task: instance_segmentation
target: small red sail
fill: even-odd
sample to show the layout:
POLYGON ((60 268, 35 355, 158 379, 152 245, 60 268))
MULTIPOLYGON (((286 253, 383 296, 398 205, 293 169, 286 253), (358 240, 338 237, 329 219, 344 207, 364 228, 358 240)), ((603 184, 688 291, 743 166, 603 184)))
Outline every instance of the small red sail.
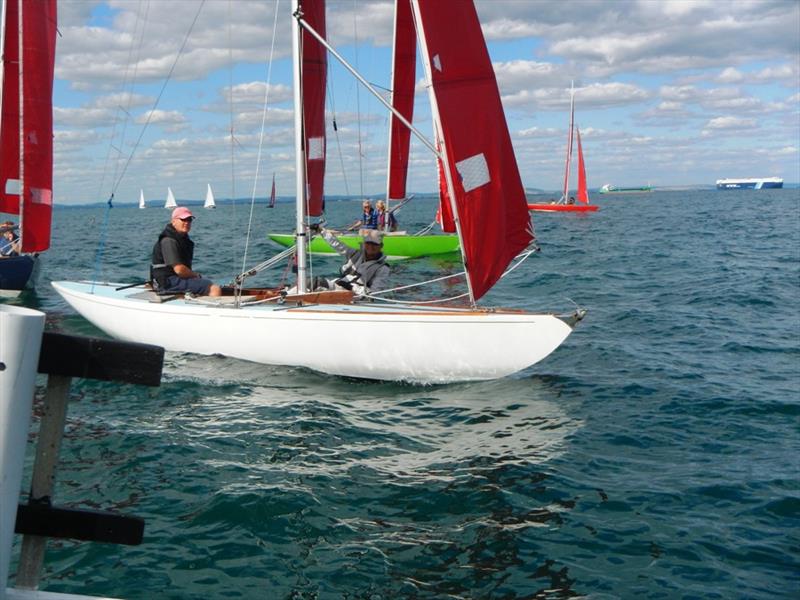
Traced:
MULTIPOLYGON (((397 0, 395 15, 391 105, 406 119, 411 122, 413 117, 416 56, 416 36, 411 9, 410 0, 397 0)), ((392 113, 390 124, 388 181, 388 200, 403 200, 406 196, 406 191, 411 131, 392 113)))
POLYGON ((270 199, 269 206, 271 208, 275 207, 276 195, 275 174, 273 173, 270 199))
POLYGON ((576 128, 578 153, 578 176, 577 201, 587 204, 589 203, 584 159, 582 149, 580 133, 579 128, 576 128))
POLYGON ((39 252, 49 248, 51 231, 53 151, 52 103, 57 19, 56 0, 38 0, 34 2, 5 2, 5 36, 3 52, 3 82, 2 113, 0 124, 0 211, 20 215, 22 252, 39 252), (20 153, 20 56, 23 70, 22 85, 23 149, 20 153), (19 39, 19 6, 23 7, 22 22, 22 44, 19 39), (24 193, 22 203, 19 197, 19 183, 24 193), (22 169, 20 163, 22 153, 22 169))
MULTIPOLYGON (((302 46, 302 77, 304 121, 303 125, 306 167, 308 216, 321 216, 324 209, 324 183, 326 148, 325 125, 325 109, 327 66, 327 51, 311 34, 303 29, 301 42, 302 46)), ((326 38, 325 0, 302 0, 299 6, 305 20, 321 37, 326 38)))
POLYGON ((482 297, 501 276, 509 264, 533 239, 525 195, 512 146, 494 73, 473 3, 463 0, 413 0, 416 24, 428 77, 432 85, 432 109, 441 134, 446 168, 450 174, 467 271, 474 299, 482 297))

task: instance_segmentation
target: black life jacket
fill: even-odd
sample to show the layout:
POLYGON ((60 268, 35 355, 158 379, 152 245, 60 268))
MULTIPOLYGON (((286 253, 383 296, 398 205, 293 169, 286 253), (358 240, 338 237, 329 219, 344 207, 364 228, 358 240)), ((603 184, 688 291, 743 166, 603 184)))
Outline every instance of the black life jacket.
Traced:
POLYGON ((191 269, 192 265, 194 244, 192 240, 186 235, 179 234, 170 223, 163 230, 153 248, 150 270, 150 278, 156 287, 162 290, 168 288, 167 278, 172 275, 176 275, 172 266, 166 264, 163 255, 161 247, 161 241, 165 238, 169 238, 173 239, 177 242, 179 255, 180 259, 180 263, 191 269))

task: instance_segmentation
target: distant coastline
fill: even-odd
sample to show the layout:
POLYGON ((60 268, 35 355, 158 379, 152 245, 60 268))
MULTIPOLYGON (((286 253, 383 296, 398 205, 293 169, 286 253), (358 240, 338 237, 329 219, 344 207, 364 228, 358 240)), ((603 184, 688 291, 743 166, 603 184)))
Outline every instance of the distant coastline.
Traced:
MULTIPOLYGON (((651 186, 653 192, 664 191, 678 191, 709 190, 716 189, 716 184, 691 184, 689 185, 677 185, 651 186)), ((75 204, 60 204, 57 200, 54 204, 54 209, 70 209, 103 207, 107 205, 106 201, 75 204)), ((555 190, 549 191, 536 188, 526 188, 525 193, 529 196, 556 196, 562 193, 555 190)), ((235 204, 242 205, 249 205, 251 201, 249 198, 239 198, 234 200, 226 199, 216 199, 217 206, 222 206, 235 204)), ((326 197, 326 202, 353 201, 361 197, 351 196, 332 195, 326 197)), ((202 208, 204 199, 191 200, 178 199, 179 205, 184 206, 202 208)), ((413 195, 419 199, 434 199, 438 197, 437 192, 418 192, 413 195)), ((137 200, 128 202, 115 202, 113 207, 137 207, 137 200)), ((278 197, 275 204, 283 204, 294 203, 294 197, 278 197)), ((163 207, 163 200, 153 200, 146 208, 158 209, 163 207)), ((784 183, 783 189, 800 189, 800 182, 784 183)), ((265 197, 256 199, 256 206, 267 206, 269 199, 265 197)), ((367 194, 365 197, 373 201, 384 197, 380 194, 367 194)), ((590 194, 599 194, 599 188, 589 188, 590 194)))

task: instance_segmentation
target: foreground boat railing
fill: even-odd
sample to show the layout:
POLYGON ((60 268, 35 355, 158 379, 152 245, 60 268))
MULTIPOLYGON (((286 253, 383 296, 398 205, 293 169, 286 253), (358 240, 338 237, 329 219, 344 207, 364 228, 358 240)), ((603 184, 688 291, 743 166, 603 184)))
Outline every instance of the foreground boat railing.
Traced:
MULTIPOLYGON (((158 346, 48 333, 42 334, 45 314, 34 311, 4 306, 0 310, 0 421, 1 428, 0 467, 3 481, 0 538, 0 599, 41 598, 41 593, 35 591, 39 585, 48 537, 131 545, 141 544, 144 530, 144 519, 103 511, 55 507, 52 502, 57 462, 65 425, 69 388, 73 377, 155 386, 160 384, 164 350, 158 346), (28 503, 12 508, 18 501, 37 370, 49 376, 44 400, 28 503), (6 590, 13 533, 23 534, 15 588, 6 590)), ((76 598, 65 594, 51 594, 55 598, 76 598)))

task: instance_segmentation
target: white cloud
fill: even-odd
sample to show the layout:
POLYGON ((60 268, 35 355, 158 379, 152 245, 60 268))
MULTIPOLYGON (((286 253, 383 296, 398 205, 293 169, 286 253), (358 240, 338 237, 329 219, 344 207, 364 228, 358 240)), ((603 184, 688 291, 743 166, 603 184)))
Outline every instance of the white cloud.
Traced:
MULTIPOLYGON (((595 109, 634 104, 646 100, 649 96, 646 90, 632 84, 612 82, 610 83, 595 83, 575 89, 576 105, 583 109, 595 109)), ((503 97, 504 106, 531 110, 568 110, 570 102, 569 88, 546 88, 542 89, 526 90, 503 97)))
POLYGON ((745 77, 742 72, 732 67, 728 67, 722 71, 716 79, 719 83, 738 83, 743 81, 745 77))
POLYGON ((744 130, 751 130, 759 127, 754 119, 750 119, 731 116, 725 116, 723 117, 717 117, 713 118, 706 123, 701 133, 702 136, 709 136, 718 133, 738 133, 744 130))
POLYGON ((564 130, 561 130, 553 128, 548 128, 532 127, 518 131, 517 134, 520 138, 547 138, 564 135, 564 130))
POLYGON ((158 125, 164 128, 166 131, 173 132, 179 131, 187 126, 187 119, 180 111, 167 111, 155 109, 157 110, 148 111, 137 117, 135 122, 142 125, 146 123, 150 125, 158 125))
POLYGON ((507 62, 496 63, 493 65, 500 90, 505 94, 512 94, 533 87, 553 87, 557 86, 562 88, 570 86, 568 76, 551 63, 523 60, 515 60, 507 62))
POLYGON ((773 152, 777 155, 783 155, 785 156, 798 154, 798 148, 793 146, 788 146, 776 150, 773 152))
POLYGON ((270 84, 268 87, 265 82, 257 81, 234 85, 231 92, 231 87, 227 86, 220 91, 225 104, 224 110, 227 110, 228 103, 231 101, 231 96, 235 105, 248 104, 258 107, 263 107, 266 98, 270 105, 290 101, 292 97, 292 88, 284 84, 270 84), (267 88, 269 88, 269 93, 267 96, 267 88))
POLYGON ((66 108, 54 107, 53 111, 54 127, 101 127, 111 125, 115 117, 116 111, 106 108, 66 108))
POLYGON ((684 112, 684 107, 683 103, 679 102, 671 101, 664 101, 657 106, 657 110, 663 112, 667 113, 684 112))
POLYGON ((735 117, 727 116, 725 117, 718 117, 710 120, 705 127, 708 129, 730 129, 753 128, 757 125, 753 119, 746 119, 735 117))

